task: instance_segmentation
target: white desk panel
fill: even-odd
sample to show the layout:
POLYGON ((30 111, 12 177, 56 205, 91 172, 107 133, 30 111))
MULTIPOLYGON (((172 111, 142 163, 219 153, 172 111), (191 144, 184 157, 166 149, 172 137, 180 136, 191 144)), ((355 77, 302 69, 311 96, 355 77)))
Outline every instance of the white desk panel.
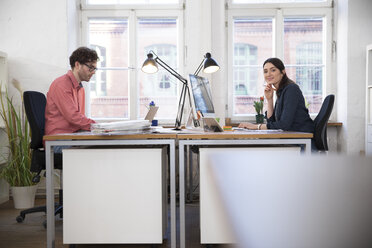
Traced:
POLYGON ((72 244, 91 243, 162 243, 164 231, 165 206, 163 194, 164 186, 165 169, 162 165, 162 148, 140 149, 131 149, 63 149, 63 183, 64 187, 63 202, 64 206, 63 235, 64 243, 72 244))
POLYGON ((223 206, 220 203, 218 196, 218 191, 214 185, 208 167, 208 158, 214 154, 229 154, 238 152, 246 154, 249 163, 249 155, 256 156, 261 154, 262 158, 262 163, 270 163, 270 159, 280 155, 292 155, 294 154, 299 155, 301 151, 301 147, 252 147, 248 148, 199 148, 200 154, 200 225, 201 243, 203 244, 236 243, 232 230, 224 212, 223 206))

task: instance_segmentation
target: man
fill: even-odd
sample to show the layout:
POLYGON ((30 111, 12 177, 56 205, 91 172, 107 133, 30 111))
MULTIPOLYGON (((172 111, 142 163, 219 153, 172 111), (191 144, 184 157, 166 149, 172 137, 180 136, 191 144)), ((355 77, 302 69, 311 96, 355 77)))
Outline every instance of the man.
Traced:
POLYGON ((45 135, 49 135, 61 133, 70 133, 82 130, 90 130, 90 124, 95 122, 94 120, 90 119, 85 116, 85 93, 81 82, 84 81, 88 82, 95 73, 98 57, 97 53, 93 50, 86 47, 80 47, 73 52, 69 59, 71 68, 66 74, 54 80, 49 89, 47 96, 47 100, 45 112, 45 135))

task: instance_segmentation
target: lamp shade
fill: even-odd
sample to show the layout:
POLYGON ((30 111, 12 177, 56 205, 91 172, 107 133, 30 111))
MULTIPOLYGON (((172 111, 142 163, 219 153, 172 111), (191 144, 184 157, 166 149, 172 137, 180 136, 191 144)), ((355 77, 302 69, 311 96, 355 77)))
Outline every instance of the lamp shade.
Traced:
POLYGON ((148 52, 147 57, 148 57, 144 62, 142 66, 142 71, 146 73, 156 73, 158 71, 158 67, 156 62, 153 57, 153 54, 149 53, 148 52))
POLYGON ((218 65, 216 61, 212 58, 210 53, 206 53, 205 57, 204 66, 203 72, 208 73, 213 73, 219 70, 220 67, 218 65))

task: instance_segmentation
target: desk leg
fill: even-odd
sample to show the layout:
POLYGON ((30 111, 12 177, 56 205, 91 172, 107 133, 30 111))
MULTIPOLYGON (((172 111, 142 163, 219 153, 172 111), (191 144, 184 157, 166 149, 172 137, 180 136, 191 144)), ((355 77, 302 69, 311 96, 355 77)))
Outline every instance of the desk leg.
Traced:
POLYGON ((307 155, 311 155, 311 151, 312 153, 311 148, 311 139, 306 139, 305 142, 306 142, 305 147, 305 154, 307 155))
POLYGON ((176 240, 177 242, 176 235, 176 182, 175 153, 175 146, 174 139, 170 145, 170 187, 171 193, 170 191, 171 197, 171 246, 172 248, 176 248, 176 240))
POLYGON ((180 202, 180 248, 185 248, 185 175, 184 170, 185 168, 184 145, 182 141, 179 141, 179 192, 180 198, 179 196, 180 202))
POLYGON ((46 141, 46 190, 47 196, 46 194, 47 200, 46 198, 47 204, 47 248, 54 248, 55 246, 55 229, 54 208, 54 186, 53 179, 54 163, 54 159, 53 157, 54 155, 51 149, 51 146, 46 141))
POLYGON ((185 167, 188 171, 189 176, 188 193, 188 202, 193 202, 193 153, 191 147, 192 146, 187 146, 187 152, 188 156, 186 161, 188 162, 185 164, 189 165, 185 167))

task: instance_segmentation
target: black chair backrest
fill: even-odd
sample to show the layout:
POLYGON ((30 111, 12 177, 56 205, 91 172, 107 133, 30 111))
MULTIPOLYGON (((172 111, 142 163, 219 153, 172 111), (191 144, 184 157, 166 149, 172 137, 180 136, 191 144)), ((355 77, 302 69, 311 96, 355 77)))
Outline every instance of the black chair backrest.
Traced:
POLYGON ((328 95, 324 100, 321 108, 317 116, 314 120, 315 126, 314 138, 315 144, 318 150, 325 151, 329 150, 328 149, 327 138, 327 124, 333 108, 335 97, 334 95, 328 95))
POLYGON ((45 123, 45 116, 46 98, 44 94, 40 92, 32 91, 25 91, 23 94, 24 105, 27 118, 28 119, 31 131, 31 142, 30 147, 33 149, 38 149, 43 147, 43 139, 45 123))

